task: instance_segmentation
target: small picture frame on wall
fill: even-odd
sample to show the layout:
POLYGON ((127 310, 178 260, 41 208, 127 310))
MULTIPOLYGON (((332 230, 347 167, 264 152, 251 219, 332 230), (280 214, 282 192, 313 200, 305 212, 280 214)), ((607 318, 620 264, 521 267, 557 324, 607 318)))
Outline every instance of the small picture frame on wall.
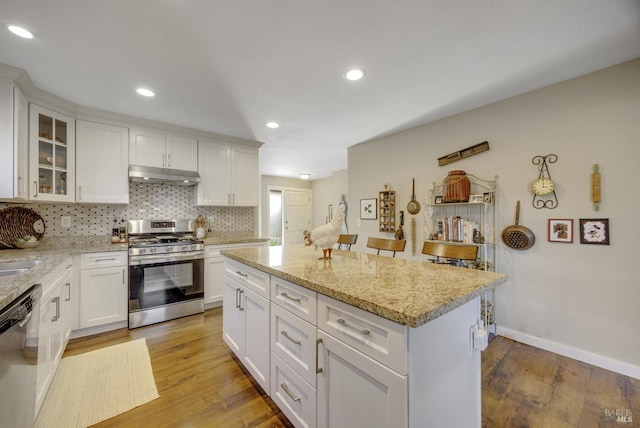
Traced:
POLYGON ((437 195, 436 197, 435 195, 434 202, 436 204, 442 204, 443 202, 443 196, 441 195, 437 195))
POLYGON ((472 194, 469 196, 468 203, 483 203, 484 199, 484 196, 481 194, 472 194))
POLYGON ((573 219, 548 219, 548 242, 573 243, 573 219))
POLYGON ((483 202, 486 204, 493 204, 493 192, 487 192, 483 193, 483 202))
POLYGON ((589 244, 610 245, 609 219, 580 219, 580 244, 589 244))
POLYGON ((360 219, 367 220, 373 220, 377 219, 377 198, 372 198, 370 199, 360 199, 360 219))

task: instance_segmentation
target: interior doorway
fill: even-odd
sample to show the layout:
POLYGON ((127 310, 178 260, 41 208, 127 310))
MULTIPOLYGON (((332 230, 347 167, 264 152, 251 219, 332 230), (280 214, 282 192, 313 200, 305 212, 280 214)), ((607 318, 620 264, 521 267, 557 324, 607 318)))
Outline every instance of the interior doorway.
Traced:
POLYGON ((268 202, 269 218, 269 241, 271 246, 303 244, 304 240, 303 235, 304 230, 310 229, 312 212, 311 207, 311 201, 312 191, 309 189, 298 189, 273 187, 269 186, 268 190, 269 194, 268 202))

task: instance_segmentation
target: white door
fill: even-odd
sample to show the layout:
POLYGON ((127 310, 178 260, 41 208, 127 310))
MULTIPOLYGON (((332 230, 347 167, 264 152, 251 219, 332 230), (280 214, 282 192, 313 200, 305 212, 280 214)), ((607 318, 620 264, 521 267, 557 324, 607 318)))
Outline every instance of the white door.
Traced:
POLYGON ((231 349, 238 358, 242 358, 242 346, 244 326, 244 317, 240 307, 241 294, 242 288, 237 282, 230 278, 225 276, 224 285, 223 310, 223 338, 225 342, 231 349))
POLYGON ((129 136, 127 128, 81 120, 77 120, 76 125, 77 156, 76 158, 77 202, 88 203, 129 203, 129 196, 128 168, 129 164, 129 136))
POLYGON ((232 176, 231 180, 232 184, 232 201, 233 205, 242 206, 259 206, 259 190, 260 184, 259 167, 258 150, 254 148, 240 149, 236 148, 231 151, 231 161, 232 165, 231 170, 232 176))
POLYGON ((147 130, 131 129, 130 133, 129 158, 130 165, 137 165, 155 167, 161 168, 165 167, 166 135, 158 132, 147 130))
POLYGON ((198 165, 198 143, 195 138, 171 135, 167 135, 167 151, 166 168, 191 171, 197 171, 198 165))
POLYGON ((270 391, 270 330, 269 326, 270 310, 270 305, 268 300, 248 289, 244 289, 241 298, 240 308, 245 318, 244 345, 244 351, 242 359, 243 363, 248 370, 261 387, 266 391, 270 391))
POLYGON ((284 190, 283 195, 284 214, 283 218, 284 228, 284 240, 283 245, 304 244, 303 231, 311 229, 311 190, 284 190))
POLYGON ((407 395, 407 379, 360 352, 318 329, 318 337, 321 341, 318 351, 317 400, 317 419, 319 428, 341 427, 358 428, 396 428, 407 427, 408 414, 407 395))
POLYGON ((80 327, 85 328, 98 326, 114 322, 125 321, 128 315, 127 306, 128 302, 127 291, 126 267, 111 267, 105 268, 81 270, 80 327))

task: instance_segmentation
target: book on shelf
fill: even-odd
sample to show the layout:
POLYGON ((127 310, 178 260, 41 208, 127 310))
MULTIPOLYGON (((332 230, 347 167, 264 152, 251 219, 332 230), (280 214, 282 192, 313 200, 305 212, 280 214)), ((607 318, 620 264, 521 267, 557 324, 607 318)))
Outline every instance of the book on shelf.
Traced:
POLYGON ((473 236, 479 229, 479 225, 475 222, 468 219, 464 219, 459 216, 449 216, 451 217, 436 218, 436 234, 437 240, 447 242, 473 243, 473 236))

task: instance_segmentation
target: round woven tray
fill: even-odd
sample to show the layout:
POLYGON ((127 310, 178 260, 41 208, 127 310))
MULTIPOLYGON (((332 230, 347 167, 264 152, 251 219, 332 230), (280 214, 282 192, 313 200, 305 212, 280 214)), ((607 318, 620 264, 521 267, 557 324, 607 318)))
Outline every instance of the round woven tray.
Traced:
POLYGON ((15 248, 15 244, 16 240, 27 235, 35 236, 39 240, 45 235, 46 225, 42 217, 35 211, 31 209, 22 207, 9 207, 4 209, 0 210, 0 248, 15 248))

